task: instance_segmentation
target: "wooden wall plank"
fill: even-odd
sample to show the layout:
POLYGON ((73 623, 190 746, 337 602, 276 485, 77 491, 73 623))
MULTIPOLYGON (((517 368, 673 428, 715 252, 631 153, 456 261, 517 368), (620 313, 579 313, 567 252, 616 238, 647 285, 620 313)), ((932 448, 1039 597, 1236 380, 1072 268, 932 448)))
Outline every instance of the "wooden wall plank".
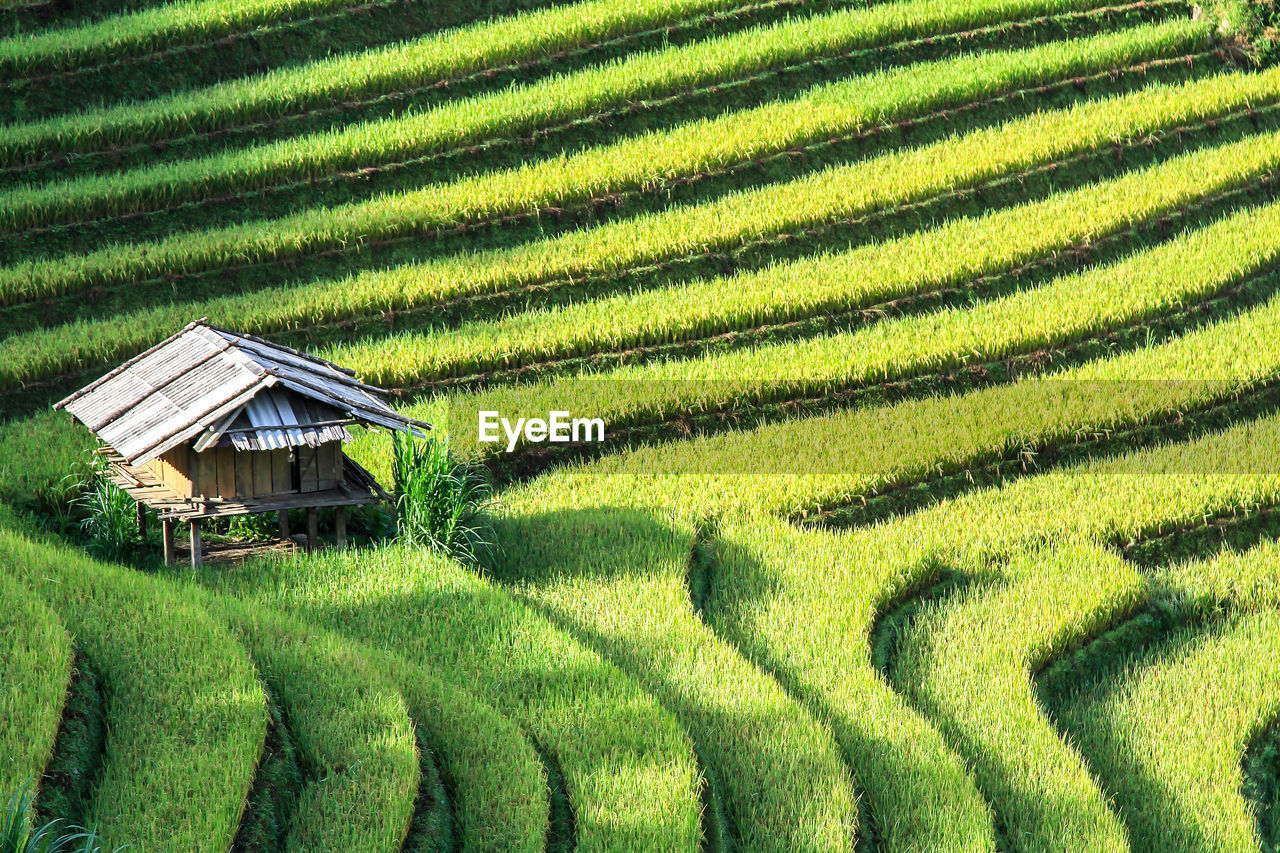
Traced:
POLYGON ((252 473, 252 490, 254 495, 267 495, 272 493, 272 462, 271 451, 256 451, 248 454, 251 461, 252 473))
POLYGON ((200 453, 192 451, 194 479, 193 486, 195 494, 205 497, 212 497, 217 496, 217 472, 214 448, 200 453))
POLYGON ((272 470, 272 490, 276 493, 289 493, 293 492, 292 467, 290 460, 290 450, 272 450, 271 454, 272 470))
POLYGON ((215 449, 216 459, 218 497, 231 498, 236 497, 235 480, 235 469, 234 450, 229 447, 219 447, 215 449))
POLYGON ((340 452, 339 448, 340 442, 335 441, 322 444, 319 449, 318 475, 317 490, 329 490, 337 487, 338 480, 337 475, 340 452))
POLYGON ((252 462, 253 451, 241 451, 230 447, 234 461, 235 481, 235 487, 238 495, 242 497, 254 495, 254 486, 252 462))
POLYGON ((317 449, 308 447, 298 447, 295 451, 298 455, 299 463, 301 492, 313 492, 318 490, 319 459, 317 449))

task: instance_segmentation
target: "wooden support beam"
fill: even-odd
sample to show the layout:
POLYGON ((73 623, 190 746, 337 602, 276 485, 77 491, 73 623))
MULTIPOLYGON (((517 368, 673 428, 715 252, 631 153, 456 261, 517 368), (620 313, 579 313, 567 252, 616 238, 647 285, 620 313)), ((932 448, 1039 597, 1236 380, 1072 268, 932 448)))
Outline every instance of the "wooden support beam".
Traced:
POLYGON ((175 536, 175 521, 171 519, 164 519, 162 523, 164 562, 166 566, 173 566, 176 561, 175 536))
POLYGON ((339 506, 335 508, 335 543, 337 549, 342 550, 346 548, 347 541, 346 518, 346 506, 339 506))
POLYGON ((287 509, 281 509, 277 511, 278 521, 278 525, 280 538, 287 541, 290 537, 290 525, 288 511, 287 509))
POLYGON ((191 556, 191 564, 193 569, 201 568, 202 562, 201 521, 197 519, 189 521, 190 534, 191 556))
POLYGON ((306 520, 307 526, 307 550, 310 552, 316 550, 319 544, 318 529, 318 511, 316 507, 308 507, 306 520))

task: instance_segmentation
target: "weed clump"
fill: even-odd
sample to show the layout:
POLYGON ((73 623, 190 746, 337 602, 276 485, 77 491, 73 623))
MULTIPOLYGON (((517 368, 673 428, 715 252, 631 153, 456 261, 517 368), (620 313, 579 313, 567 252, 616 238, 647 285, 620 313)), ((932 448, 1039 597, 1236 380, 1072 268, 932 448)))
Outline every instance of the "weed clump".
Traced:
POLYGON ((397 537, 402 542, 434 551, 468 565, 478 565, 494 548, 494 537, 489 515, 494 505, 492 487, 481 471, 458 459, 445 441, 429 440, 422 444, 396 433, 393 437, 392 471, 394 484, 397 537))
MULTIPOLYGON (((53 820, 41 825, 34 825, 30 816, 34 797, 26 784, 9 796, 9 801, 0 819, 0 853, 101 853, 102 848, 96 832, 73 826, 66 827, 67 832, 62 832, 61 821, 53 820)), ((119 853, 126 848, 120 846, 114 853, 119 853)))

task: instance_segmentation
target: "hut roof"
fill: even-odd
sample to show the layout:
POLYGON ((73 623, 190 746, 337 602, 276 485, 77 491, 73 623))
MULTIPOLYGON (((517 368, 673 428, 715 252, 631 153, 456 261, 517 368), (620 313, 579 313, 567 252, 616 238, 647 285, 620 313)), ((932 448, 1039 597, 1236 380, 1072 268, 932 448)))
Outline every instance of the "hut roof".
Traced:
POLYGON ((192 324, 54 405, 66 409, 131 465, 142 465, 185 442, 197 438, 198 450, 218 440, 239 419, 253 428, 251 441, 242 436, 236 445, 259 446, 313 444, 336 436, 332 429, 343 424, 299 421, 297 410, 324 411, 324 406, 353 421, 421 435, 430 425, 397 413, 379 397, 387 392, 357 380, 351 370, 291 348, 210 325, 202 320, 192 324), (321 405, 317 410, 287 404, 293 394, 321 405))

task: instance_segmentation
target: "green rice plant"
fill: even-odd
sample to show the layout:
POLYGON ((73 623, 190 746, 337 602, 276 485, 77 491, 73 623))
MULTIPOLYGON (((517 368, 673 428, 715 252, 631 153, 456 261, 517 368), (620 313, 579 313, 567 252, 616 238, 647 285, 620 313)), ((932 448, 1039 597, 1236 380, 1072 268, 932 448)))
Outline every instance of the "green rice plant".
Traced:
MULTIPOLYGON (((1201 22, 1173 21, 1080 40, 1053 43, 1028 49, 967 56, 820 85, 796 98, 623 140, 605 147, 535 163, 519 168, 383 197, 323 213, 312 210, 290 218, 318 228, 317 217, 345 220, 361 209, 382 221, 380 230, 428 227, 581 201, 606 194, 641 189, 864 128, 1075 74, 1098 72, 1139 61, 1179 55, 1204 44, 1207 34, 1201 22)), ((12 231, 126 213, 294 181, 305 182, 339 169, 378 164, 451 147, 471 139, 473 123, 484 126, 487 111, 507 120, 532 108, 507 106, 501 100, 519 97, 522 89, 481 102, 461 101, 415 116, 374 122, 212 157, 105 176, 91 176, 50 187, 24 188, 0 194, 0 229, 12 231)), ((549 80, 529 87, 565 86, 554 98, 541 90, 531 104, 584 98, 595 88, 571 77, 549 80)), ((1191 106, 1191 113, 1211 114, 1215 107, 1208 103, 1191 106)))
POLYGON ((394 432, 392 466, 398 534, 400 540, 412 546, 425 548, 468 564, 477 565, 492 548, 492 536, 486 515, 493 505, 490 486, 481 473, 455 457, 444 440, 430 439, 421 446, 410 437, 394 432))
MULTIPOLYGON (((864 642, 849 643, 850 626, 869 624, 877 602, 892 596, 891 590, 873 590, 853 580, 870 565, 885 563, 875 574, 905 595, 929 581, 945 565, 984 567, 1000 555, 1013 555, 1031 543, 1104 542, 1280 496, 1280 473, 1266 463, 1280 428, 1280 420, 1274 417, 1188 444, 1159 448, 1018 482, 952 502, 893 524, 835 538, 814 533, 815 540, 832 543, 784 577, 758 559, 738 560, 722 575, 718 560, 707 610, 717 625, 726 604, 748 610, 730 618, 730 636, 769 627, 771 634, 755 639, 767 666, 788 671, 784 681, 805 690, 804 662, 829 655, 832 675, 871 665, 864 642), (735 591, 718 600, 722 586, 735 591), (858 595, 874 591, 871 601, 858 595)), ((598 463, 540 479, 506 494, 504 499, 516 529, 541 552, 556 539, 535 534, 560 530, 553 520, 571 512, 582 519, 576 540, 619 527, 616 518, 629 511, 692 518, 708 512, 732 519, 756 507, 784 510, 788 479, 825 485, 837 468, 810 461, 815 474, 808 478, 772 471, 757 478, 742 472, 692 471, 649 456, 647 465, 598 463), (739 497, 743 491, 759 492, 749 501, 739 497)), ((1033 646, 1024 666, 1100 626, 1102 614, 1119 612, 1136 600, 1132 585, 1102 585, 1107 594, 1055 627, 1033 646)), ((986 729, 987 741, 1005 751, 989 756, 990 762, 1011 761, 1025 743, 1039 743, 1046 755, 1069 756, 1053 738, 1046 739, 1043 719, 1031 712, 1005 740, 993 739, 1004 728, 986 729)), ((884 749, 884 739, 904 730, 902 705, 890 705, 886 718, 864 716, 884 704, 854 692, 859 728, 871 736, 865 749, 884 749)), ((812 449, 826 443, 840 448, 842 459, 852 459, 844 432, 817 418, 787 425, 812 449)), ((546 578, 573 577, 574 556, 561 555, 522 582, 532 587, 566 583, 546 578)), ((1043 801, 1011 799, 999 819, 1006 825, 1032 825, 1043 801)), ((635 560, 592 548, 593 577, 610 577, 635 560)), ((1091 792, 1078 769, 1059 778, 1051 793, 1067 799, 1091 792)), ((1034 770, 1018 778, 993 769, 985 775, 984 793, 1001 786, 1034 784, 1034 770)), ((627 539, 632 552, 652 547, 671 531, 664 527, 647 538, 632 533, 627 539)), ((803 536, 772 551, 785 563, 804 553, 803 536)), ((912 823, 911 803, 882 799, 909 829, 912 823)), ((901 754, 917 768, 929 750, 916 744, 901 754)), ((838 696, 805 696, 820 707, 841 708, 838 696)), ((750 518, 724 531, 731 549, 750 518)), ((686 532, 669 548, 688 547, 692 536, 686 532)), ((730 441, 720 441, 720 454, 737 451, 730 441)), ((934 754, 933 766, 956 765, 934 754)), ((866 686, 873 672, 848 683, 866 686)), ((872 777, 859 780, 870 787, 883 784, 872 777)), ((928 799, 914 809, 933 809, 928 799)), ((981 822, 966 824, 981 833, 981 822)))
POLYGON ((25 421, 22 428, 10 423, 0 430, 0 504, 36 511, 43 515, 69 522, 68 514, 73 502, 94 473, 93 467, 88 461, 97 441, 69 417, 46 410, 25 421))
POLYGON ((360 654, 396 681, 419 733, 439 759, 453 804, 461 853, 544 853, 549 823, 547 783, 539 757, 518 725, 468 688, 450 683, 425 665, 412 664, 399 656, 364 647, 360 654))
POLYGON ((979 564, 969 570, 983 579, 954 598, 941 600, 918 616, 899 645, 891 671, 892 680, 943 733, 969 763, 1001 822, 1001 831, 1013 849, 1021 851, 1128 851, 1126 831, 1078 754, 1066 745, 1036 702, 1030 676, 1070 643, 1096 632, 1135 607, 1148 592, 1143 575, 1111 551, 1088 544, 1056 542, 1051 546, 1021 550, 994 565, 979 564))
MULTIPOLYGON (((621 368, 595 377, 562 379, 455 395, 449 399, 456 419, 469 427, 455 434, 461 448, 491 454, 507 449, 504 443, 480 445, 473 427, 476 411, 499 411, 509 418, 536 416, 551 398, 559 408, 573 412, 588 412, 614 426, 659 422, 688 411, 707 411, 826 394, 839 390, 998 361, 1016 354, 1050 350, 1173 311, 1187 303, 1195 304, 1273 265, 1277 257, 1275 240, 1280 232, 1280 205, 1271 205, 1238 213, 1110 265, 1058 278, 1043 286, 972 306, 892 320, 846 333, 796 342, 773 344, 695 359, 621 368)), ((840 275, 834 264, 828 274, 840 275)))
POLYGON ((355 641, 405 659, 427 662, 440 678, 474 693, 522 728, 532 742, 561 768, 576 830, 576 849, 580 851, 690 851, 699 842, 699 774, 691 743, 673 716, 615 667, 532 610, 470 570, 429 551, 394 545, 365 552, 330 552, 302 560, 262 560, 237 568, 205 573, 199 580, 252 604, 282 610, 355 641))
POLYGON ((490 570, 555 620, 600 649, 679 717, 718 783, 717 799, 732 829, 735 846, 742 850, 848 850, 857 825, 856 801, 837 745, 830 731, 773 681, 760 673, 701 621, 692 604, 686 583, 695 528, 624 499, 618 508, 588 499, 585 506, 526 504, 521 511, 502 515, 496 523, 503 555, 490 570))
MULTIPOLYGON (((937 577, 938 565, 908 558, 909 546, 896 539, 801 530, 783 520, 771 518, 742 519, 726 513, 711 547, 709 591, 702 615, 718 633, 798 697, 833 729, 862 797, 868 822, 864 829, 879 850, 990 851, 997 847, 991 811, 975 783, 972 772, 933 726, 908 705, 873 664, 872 634, 880 617, 898 601, 937 577)), ((715 489, 714 477, 703 479, 704 488, 715 489)))
POLYGON ((1085 683, 1059 708, 1059 720, 1127 816, 1134 851, 1253 851, 1263 848, 1253 811, 1242 795, 1242 761, 1250 742, 1280 715, 1280 682, 1274 664, 1280 632, 1277 591, 1280 552, 1275 543, 1266 543, 1246 552, 1197 561, 1158 572, 1154 581, 1163 594, 1186 606, 1219 614, 1210 624, 1192 624, 1162 639, 1156 651, 1130 655, 1121 677, 1093 685, 1085 683))
MULTIPOLYGON (((27 588, 6 573, 0 573, 0 599, 6 603, 0 610, 0 636, 5 638, 0 647, 0 790, 11 792, 42 773, 52 755, 72 670, 73 654, 70 636, 54 612, 27 588)), ((7 824, 12 828, 14 817, 11 813, 7 824)))
MULTIPOLYGON (((871 700, 888 690, 873 669, 867 630, 894 599, 930 584, 947 565, 976 574, 981 585, 925 609, 896 666, 919 674, 911 691, 973 765, 984 792, 991 796, 1002 825, 1016 832, 1030 818, 1041 839, 1024 849, 1085 849, 1105 835, 1090 835, 1074 846, 1063 837, 1043 837, 1079 823, 1083 814, 1072 809, 1090 801, 1097 817, 1101 803, 1079 763, 1053 735, 1031 697, 1029 671, 1068 644, 1083 639, 1135 605, 1150 590, 1135 571, 1098 547, 1110 541, 1275 499, 1280 493, 1280 472, 1266 462, 1280 425, 1275 417, 1192 442, 1144 450, 980 492, 890 524, 843 533, 802 532, 779 521, 745 519, 723 527, 708 610, 713 622, 813 701, 838 715, 846 707, 869 766, 924 768, 932 772, 919 789, 888 772, 858 777, 868 788, 872 815, 927 849, 950 849, 956 842, 923 844, 914 833, 933 813, 933 790, 948 780, 922 761, 919 741, 903 742, 900 704, 871 700), (1065 810, 1066 818, 1039 823, 1044 816, 1065 810), (1052 784, 1050 792, 1031 793, 1037 784, 1052 784), (863 628, 849 644, 851 625, 863 628)), ((541 488, 537 504, 582 498, 572 490, 541 488)), ((815 437, 829 442, 841 433, 810 422, 815 437)), ((1008 839, 1015 850, 1034 838, 1019 831, 1008 839)), ((592 494, 607 502, 613 494, 596 479, 592 494)), ((736 476, 732 484, 739 489, 753 485, 736 476)), ((1147 731, 1162 741, 1166 734, 1157 726, 1147 731)), ((1129 818, 1133 801, 1119 803, 1129 818)), ((1197 705, 1185 705, 1189 722, 1197 705)))
POLYGON ((344 364, 358 364, 373 383, 405 385, 648 346, 657 346, 854 309, 965 283, 976 277, 1003 272, 1041 256, 1163 214, 1200 193, 1212 194, 1280 166, 1279 132, 1250 138, 1218 148, 1192 153, 1122 177, 978 217, 951 220, 936 228, 893 240, 732 276, 712 279, 465 324, 449 332, 413 333, 330 348, 325 356, 344 364))
POLYGON ((248 0, 239 4, 224 0, 186 0, 108 17, 99 21, 0 38, 0 68, 9 79, 66 69, 124 55, 144 53, 173 44, 203 40, 269 23, 282 17, 321 13, 356 4, 350 0, 248 0))
MULTIPOLYGON (((137 55, 181 43, 208 39, 289 17, 321 13, 355 5, 351 0, 251 0, 237 3, 226 0, 183 0, 87 24, 0 39, 0 68, 15 76, 69 68, 126 55, 137 55)), ((738 0, 645 0, 623 4, 607 0, 591 1, 534 12, 505 21, 460 28, 447 34, 457 39, 455 64, 470 59, 474 66, 485 67, 544 50, 592 41, 702 13, 736 7, 738 0)))
POLYGON ((191 595, 162 580, 95 561, 68 547, 29 537, 8 526, 0 532, 0 569, 42 596, 72 632, 109 690, 107 750, 86 823, 96 828, 106 846, 130 843, 140 848, 225 852, 233 839, 266 732, 265 699, 246 651, 191 595))
MULTIPOLYGON (((643 24, 655 25, 655 6, 673 6, 665 4, 588 3, 487 22, 357 54, 337 56, 135 104, 116 106, 0 128, 0 164, 25 162, 33 158, 162 140, 171 136, 204 133, 326 104, 461 76, 542 53, 569 48, 643 24)), ((469 99, 412 119, 419 133, 456 123, 454 134, 442 136, 440 145, 505 135, 624 103, 728 80, 791 63, 969 27, 989 25, 1032 14, 1047 15, 1090 8, 1095 0, 989 0, 968 4, 940 4, 909 0, 865 8, 841 9, 629 58, 600 67, 493 95, 469 99)))
MULTIPOLYGON (((1208 114, 1211 104, 1224 111, 1264 97, 1280 83, 1280 71, 1273 75, 1228 75, 1183 87, 1165 88, 1011 122, 1003 127, 821 173, 783 185, 735 195, 710 204, 682 208, 511 249, 456 257, 393 270, 287 289, 147 310, 121 318, 74 322, 58 328, 18 333, 0 342, 0 387, 118 358, 166 336, 192 316, 206 316, 247 331, 263 332, 335 320, 371 312, 388 312, 560 278, 590 277, 752 239, 814 223, 904 204, 1094 146, 1208 114)), ((221 232, 214 245, 194 256, 191 238, 21 266, 0 269, 0 300, 12 302, 72 292, 163 272, 178 272, 315 251, 319 234, 342 240, 378 233, 368 221, 359 220, 334 233, 328 226, 294 219, 258 228, 221 232)), ((1133 200, 1151 198, 1152 207, 1124 208, 1123 216, 1141 217, 1243 181, 1266 167, 1268 138, 1230 151, 1239 156, 1239 172, 1232 158, 1178 161, 1189 167, 1176 178, 1168 172, 1152 172, 1156 183, 1133 188, 1133 200)), ((1103 187, 1097 195, 1073 196, 1083 213, 1089 202, 1110 211, 1103 187)), ((1029 236, 1055 234, 1052 221, 1019 231, 1029 236)), ((1120 223, 1088 222, 1101 233, 1120 223)), ((1055 236, 1066 243, 1080 239, 1077 231, 1055 236)))
POLYGON ((222 613, 251 655, 282 707, 307 772, 286 840, 287 851, 353 850, 392 853, 400 850, 409 826, 419 781, 419 767, 413 727, 403 697, 387 675, 341 639, 261 607, 250 607, 230 600, 207 603, 210 613, 222 613))
MULTIPOLYGON (((566 467, 540 478, 537 486, 554 492, 587 489, 599 495, 629 495, 631 500, 671 502, 692 514, 801 517, 825 508, 846 505, 947 474, 959 474, 1010 457, 1032 466, 1037 449, 1070 444, 1087 436, 1121 433, 1230 400, 1253 385, 1280 374, 1280 298, 1158 345, 1079 365, 1048 378, 1030 378, 961 395, 937 397, 842 412, 685 441, 643 447, 591 463, 566 467)), ((386 464, 369 454, 364 461, 377 468, 386 464)))

